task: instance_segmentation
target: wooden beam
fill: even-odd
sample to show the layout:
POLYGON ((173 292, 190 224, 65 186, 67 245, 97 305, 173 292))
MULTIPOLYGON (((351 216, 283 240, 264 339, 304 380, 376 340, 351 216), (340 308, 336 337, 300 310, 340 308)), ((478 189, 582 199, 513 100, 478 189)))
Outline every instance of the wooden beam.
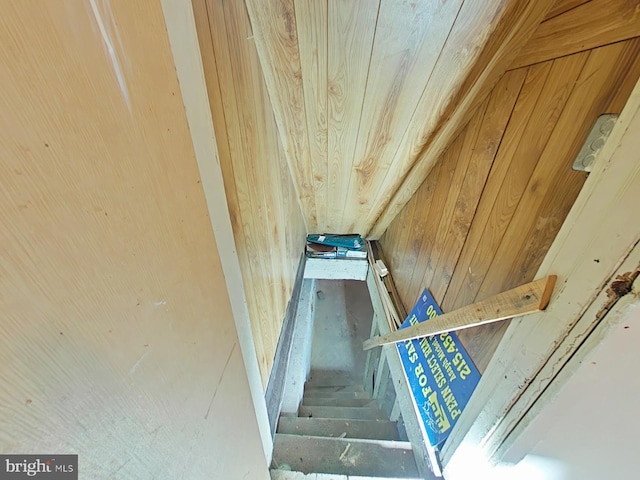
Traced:
POLYGON ((482 325, 514 317, 544 310, 547 306, 556 281, 556 276, 552 275, 491 297, 487 299, 442 315, 425 322, 381 336, 372 338, 364 342, 364 351, 381 345, 409 340, 482 325))
POLYGON ((409 129, 393 161, 407 164, 401 175, 388 176, 368 217, 369 237, 376 239, 383 234, 391 222, 418 189, 442 153, 469 121, 477 108, 484 100, 527 42, 556 0, 531 0, 488 3, 480 2, 464 2, 459 14, 432 74, 429 84, 443 86, 425 89, 429 96, 417 106, 414 118, 426 119, 422 126, 409 129), (458 79, 459 84, 451 88, 452 74, 451 66, 455 62, 457 70, 464 69, 464 76, 458 79), (464 52, 464 59, 459 56, 464 52))
POLYGON ((391 331, 395 331, 403 322, 406 317, 406 312, 398 294, 393 281, 389 273, 383 277, 381 277, 374 266, 378 260, 383 260, 379 245, 367 242, 368 255, 371 268, 378 290, 391 331))
POLYGON ((373 275, 374 279, 380 299, 381 300, 386 320, 391 331, 395 331, 399 326, 402 323, 397 315, 389 298, 385 287, 381 279, 374 270, 373 275))
POLYGON ((592 0, 546 21, 541 24, 509 68, 514 69, 572 54, 635 37, 640 36, 640 0, 592 0))

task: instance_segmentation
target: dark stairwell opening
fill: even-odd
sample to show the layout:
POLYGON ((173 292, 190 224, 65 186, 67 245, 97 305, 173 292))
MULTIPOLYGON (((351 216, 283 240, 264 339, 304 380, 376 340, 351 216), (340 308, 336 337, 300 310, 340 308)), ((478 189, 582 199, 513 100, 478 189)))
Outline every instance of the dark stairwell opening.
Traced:
MULTIPOLYGON (((380 375, 386 375, 385 382, 376 382, 377 368, 367 368, 378 363, 381 351, 363 352, 362 343, 371 336, 374 313, 367 283, 353 280, 305 280, 301 303, 310 302, 311 308, 301 307, 296 326, 310 335, 309 346, 292 352, 289 375, 298 378, 287 382, 285 389, 285 404, 277 424, 271 478, 278 480, 316 478, 307 474, 321 473, 335 475, 337 480, 357 476, 372 478, 420 478, 411 445, 408 441, 403 421, 396 404, 396 394, 389 378, 389 370, 384 368, 380 375), (312 317, 312 325, 305 325, 305 315, 312 317)), ((294 331, 293 346, 306 343, 299 331, 294 331)))

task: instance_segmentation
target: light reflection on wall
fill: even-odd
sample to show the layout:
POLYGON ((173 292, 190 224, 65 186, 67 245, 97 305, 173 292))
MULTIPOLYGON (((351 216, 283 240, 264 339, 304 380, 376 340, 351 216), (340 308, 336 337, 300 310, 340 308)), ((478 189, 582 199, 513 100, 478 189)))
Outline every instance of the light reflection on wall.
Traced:
POLYGON ((461 445, 463 453, 461 458, 465 459, 464 465, 460 465, 458 470, 445 469, 445 480, 564 480, 568 478, 568 472, 563 463, 555 459, 531 455, 527 455, 523 460, 516 464, 508 464, 492 465, 481 452, 475 449, 466 449, 461 445))

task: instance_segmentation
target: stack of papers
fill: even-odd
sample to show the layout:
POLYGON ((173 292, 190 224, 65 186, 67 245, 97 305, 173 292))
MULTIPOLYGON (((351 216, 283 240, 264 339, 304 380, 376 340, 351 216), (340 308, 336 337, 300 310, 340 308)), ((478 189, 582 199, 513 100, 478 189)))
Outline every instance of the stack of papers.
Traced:
POLYGON ((367 253, 364 240, 357 234, 342 235, 330 234, 311 234, 307 236, 306 255, 309 258, 337 259, 341 258, 348 259, 367 259, 367 253))

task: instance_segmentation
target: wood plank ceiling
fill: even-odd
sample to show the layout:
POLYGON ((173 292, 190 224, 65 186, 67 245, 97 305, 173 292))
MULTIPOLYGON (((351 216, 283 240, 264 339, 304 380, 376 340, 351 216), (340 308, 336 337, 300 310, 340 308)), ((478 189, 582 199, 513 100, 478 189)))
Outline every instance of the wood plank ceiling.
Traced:
POLYGON ((486 2, 471 0, 285 0, 245 0, 276 120, 308 231, 355 232, 377 238, 416 191, 439 156, 481 103, 554 2, 550 0, 486 2))

